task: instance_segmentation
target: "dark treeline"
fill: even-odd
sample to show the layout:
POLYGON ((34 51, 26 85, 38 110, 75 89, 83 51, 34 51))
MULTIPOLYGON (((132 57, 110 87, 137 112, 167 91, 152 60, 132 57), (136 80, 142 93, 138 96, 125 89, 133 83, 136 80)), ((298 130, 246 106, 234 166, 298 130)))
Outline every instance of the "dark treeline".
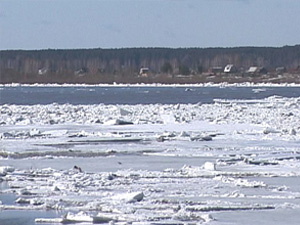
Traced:
POLYGON ((0 51, 0 83, 7 83, 15 82, 24 83, 33 83, 37 82, 46 83, 85 83, 136 82, 141 80, 150 81, 150 80, 159 82, 166 78, 170 82, 180 75, 194 75, 193 81, 198 81, 196 77, 204 74, 208 75, 212 68, 216 67, 223 68, 228 64, 233 64, 237 69, 237 73, 244 74, 247 69, 252 66, 263 67, 268 71, 275 71, 277 67, 282 67, 291 72, 299 70, 300 60, 300 45, 276 48, 270 47, 247 47, 225 48, 181 48, 177 49, 165 48, 135 48, 113 49, 87 49, 65 50, 10 50, 0 51), (140 75, 140 68, 149 68, 146 75, 140 75))

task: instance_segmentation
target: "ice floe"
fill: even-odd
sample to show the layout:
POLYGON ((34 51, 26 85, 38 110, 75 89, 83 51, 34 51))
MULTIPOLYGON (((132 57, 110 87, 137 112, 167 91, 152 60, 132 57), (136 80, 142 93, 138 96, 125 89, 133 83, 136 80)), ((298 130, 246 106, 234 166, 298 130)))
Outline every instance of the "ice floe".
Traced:
POLYGON ((259 210, 294 209, 299 208, 300 191, 298 187, 300 174, 300 98, 285 98, 274 96, 259 100, 217 100, 212 104, 187 104, 111 105, 73 105, 67 104, 31 105, 0 105, 0 136, 2 145, 0 149, 0 182, 4 184, 0 194, 12 194, 16 196, 12 205, 1 201, 0 210, 59 210, 64 216, 56 218, 36 218, 36 223, 104 223, 117 224, 162 223, 166 224, 205 223, 215 222, 215 213, 227 211, 259 210), (275 178, 293 179, 283 184, 280 180, 275 182, 275 178))
POLYGON ((90 223, 114 221, 118 222, 122 221, 129 222, 166 220, 183 221, 198 221, 207 222, 213 220, 212 215, 202 213, 233 210, 260 210, 273 209, 282 205, 278 202, 258 203, 253 201, 243 202, 247 195, 251 195, 253 188, 262 190, 256 193, 256 199, 269 193, 270 199, 300 198, 300 193, 292 193, 287 196, 278 192, 274 193, 274 187, 270 187, 263 182, 232 177, 238 175, 242 177, 243 173, 230 173, 219 170, 214 170, 212 163, 205 163, 203 167, 196 167, 186 166, 178 170, 152 171, 118 171, 113 174, 113 179, 109 179, 110 173, 88 173, 71 170, 56 170, 49 168, 38 170, 11 170, 3 177, 9 188, 4 192, 9 193, 15 193, 18 197, 15 202, 16 206, 0 205, 0 209, 5 210, 42 210, 60 210, 67 211, 66 215, 61 218, 49 219, 36 218, 37 223, 69 223, 86 222, 90 223), (236 187, 248 188, 237 192, 236 187), (240 201, 230 201, 231 198, 240 199, 240 201), (76 210, 80 213, 70 213, 76 210))

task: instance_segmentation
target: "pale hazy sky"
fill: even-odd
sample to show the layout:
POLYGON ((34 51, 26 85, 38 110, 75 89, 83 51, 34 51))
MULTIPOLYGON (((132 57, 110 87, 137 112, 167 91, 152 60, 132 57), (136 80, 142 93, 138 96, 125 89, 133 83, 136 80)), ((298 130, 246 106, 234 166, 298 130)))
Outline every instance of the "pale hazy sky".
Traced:
POLYGON ((0 49, 38 49, 103 48, 144 47, 170 47, 174 48, 185 47, 225 47, 248 46, 279 46, 300 44, 300 0, 0 0, 0 49))

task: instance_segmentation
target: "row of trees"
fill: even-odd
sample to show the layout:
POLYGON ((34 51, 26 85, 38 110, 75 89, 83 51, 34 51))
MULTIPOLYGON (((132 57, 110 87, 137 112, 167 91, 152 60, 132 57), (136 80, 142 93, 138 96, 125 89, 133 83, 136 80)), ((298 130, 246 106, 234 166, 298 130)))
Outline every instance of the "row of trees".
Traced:
POLYGON ((227 64, 233 64, 238 68, 248 68, 251 66, 262 66, 268 68, 273 68, 283 66, 289 69, 297 68, 300 64, 300 45, 294 46, 287 46, 279 48, 263 47, 212 48, 181 48, 177 49, 165 48, 135 48, 113 49, 87 49, 65 50, 52 50, 54 49, 29 51, 16 50, 0 51, 0 82, 18 82, 46 80, 51 82, 79 80, 84 78, 96 81, 108 79, 130 79, 139 75, 140 68, 145 67, 149 68, 153 76, 159 74, 165 74, 174 75, 178 74, 187 75, 192 73, 197 74, 207 71, 211 68, 220 66, 224 67, 227 64))

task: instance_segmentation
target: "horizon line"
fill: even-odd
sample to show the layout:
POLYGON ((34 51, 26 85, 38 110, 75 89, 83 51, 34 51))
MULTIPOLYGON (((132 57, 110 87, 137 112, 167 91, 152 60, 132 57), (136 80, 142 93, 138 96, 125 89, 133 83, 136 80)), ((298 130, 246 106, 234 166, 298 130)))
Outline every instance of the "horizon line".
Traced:
POLYGON ((116 47, 104 48, 100 47, 80 48, 47 48, 27 49, 17 49, 19 48, 13 49, 0 49, 0 51, 38 51, 57 50, 96 50, 100 49, 105 50, 113 50, 132 49, 224 49, 243 48, 276 48, 293 47, 300 46, 300 44, 296 44, 292 45, 274 46, 253 46, 249 45, 241 46, 221 47, 116 47))

